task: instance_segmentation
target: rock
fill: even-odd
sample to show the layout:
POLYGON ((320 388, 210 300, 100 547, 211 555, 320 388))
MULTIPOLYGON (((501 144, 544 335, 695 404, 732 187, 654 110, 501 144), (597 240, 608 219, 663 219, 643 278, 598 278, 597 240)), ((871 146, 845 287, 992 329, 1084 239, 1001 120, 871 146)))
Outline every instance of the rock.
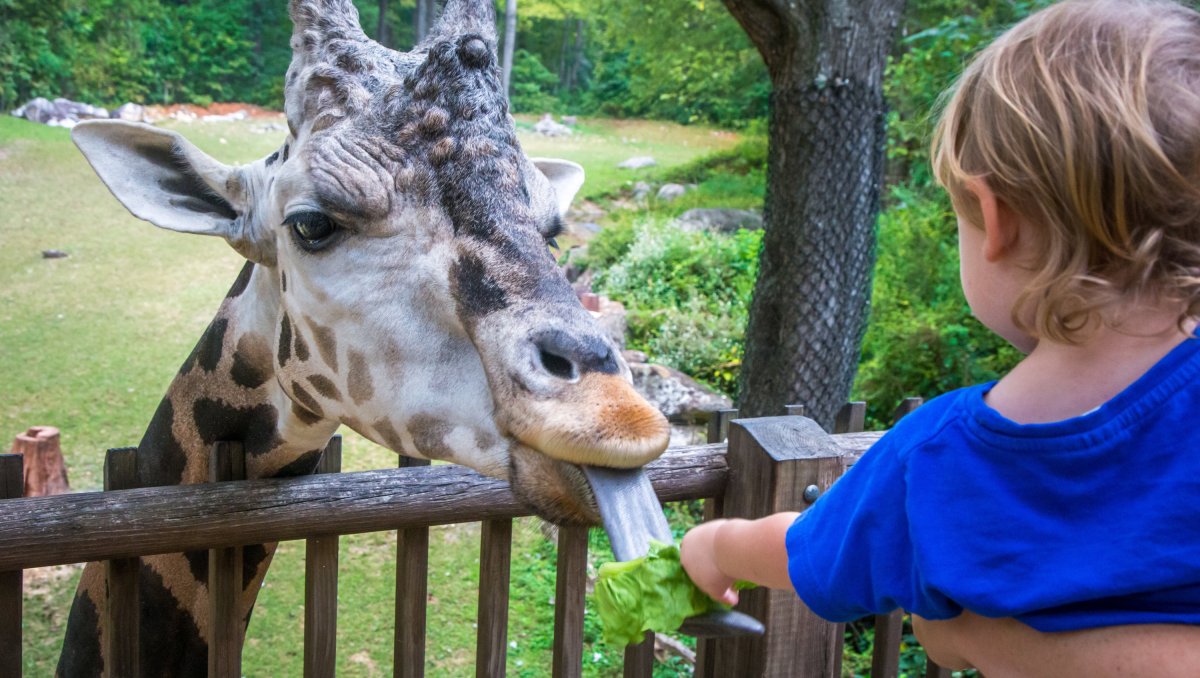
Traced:
POLYGON ((535 124, 534 128, 535 132, 544 136, 553 137, 561 137, 573 135, 573 131, 568 127, 554 121, 552 116, 547 113, 535 124))
POLYGON ((111 118, 134 122, 141 122, 145 121, 145 107, 131 102, 120 106, 111 113, 111 118))
POLYGON ((622 356, 628 364, 645 363, 649 360, 647 356, 643 351, 630 350, 626 350, 622 351, 622 356))
POLYGON ((67 476, 67 472, 61 449, 59 429, 48 426, 33 426, 24 433, 17 436, 13 444, 12 453, 23 455, 25 497, 47 496, 65 493, 70 490, 67 476))
POLYGON ((706 418, 708 413, 732 407, 732 400, 707 388, 680 371, 665 366, 643 363, 630 365, 634 385, 637 391, 674 423, 695 423, 706 418))
POLYGON ((561 123, 566 126, 570 127, 574 127, 578 124, 577 117, 572 115, 565 115, 561 117, 561 123))
POLYGON ((593 236, 600 233, 603 229, 599 224, 592 222, 580 222, 571 226, 578 231, 583 233, 589 236, 593 236))
POLYGON ((68 100, 63 98, 57 98, 52 101, 39 97, 29 101, 24 105, 11 112, 14 116, 23 118, 30 121, 48 125, 71 128, 81 120, 97 118, 108 118, 109 114, 106 109, 68 100))
POLYGON ((705 231, 715 233, 731 234, 740 229, 753 230, 762 230, 763 222, 761 215, 753 211, 727 208, 697 208, 686 211, 673 223, 682 230, 692 232, 705 231))
POLYGON ((618 164, 618 168, 627 169, 638 169, 655 166, 657 164, 654 158, 649 156, 636 156, 628 159, 618 164))
POLYGON ((69 256, 66 252, 60 250, 54 249, 48 249, 41 252, 43 259, 52 259, 65 258, 69 256))
POLYGON ((672 183, 667 183, 660 188, 656 195, 657 200, 665 202, 669 202, 683 196, 687 192, 688 188, 680 184, 672 183))
POLYGON ((652 190, 652 187, 647 183, 643 181, 639 181, 634 184, 632 197, 639 202, 644 201, 652 190))
MULTIPOLYGON (((625 306, 618 301, 614 301, 606 296, 599 296, 594 303, 599 306, 599 311, 589 311, 612 340, 619 350, 625 350, 625 306)), ((592 283, 589 277, 588 284, 592 283)))

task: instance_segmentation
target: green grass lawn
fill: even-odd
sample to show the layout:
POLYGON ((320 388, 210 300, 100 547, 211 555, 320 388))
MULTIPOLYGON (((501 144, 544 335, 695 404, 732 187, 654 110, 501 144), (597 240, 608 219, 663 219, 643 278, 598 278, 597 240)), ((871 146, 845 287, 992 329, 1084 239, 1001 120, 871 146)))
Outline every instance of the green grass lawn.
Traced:
MULTIPOLYGON (((10 440, 31 424, 59 426, 73 489, 96 490, 100 485, 104 448, 136 444, 174 373, 202 333, 243 261, 222 240, 163 231, 130 216, 102 185, 69 140, 68 132, 0 115, 0 439, 10 440), (42 259, 45 249, 65 250, 68 259, 42 259)), ((598 198, 645 176, 615 166, 633 155, 653 155, 661 167, 681 164, 707 152, 732 146, 736 140, 731 134, 658 122, 583 120, 576 135, 566 139, 545 139, 523 130, 520 138, 529 155, 562 157, 581 163, 590 176, 582 195, 598 198)), ((339 676, 391 675, 395 534, 345 536, 341 546, 339 676)), ((430 676, 473 675, 479 532, 477 524, 435 529, 431 535, 428 667, 430 676)), ((543 537, 535 520, 526 519, 514 529, 513 587, 510 621, 509 673, 514 676, 547 676, 553 615, 553 545, 543 537)), ((246 644, 244 671, 247 676, 300 676, 302 651, 303 544, 282 544, 256 608, 246 644)), ((28 676, 51 675, 59 651, 66 614, 79 569, 67 567, 28 572, 25 612, 25 668, 28 676)), ((264 130, 262 120, 170 125, 223 162, 248 162, 271 153, 282 141, 282 132, 264 130)), ((345 430, 344 470, 352 471, 394 466, 395 455, 345 430)), ((587 675, 617 675, 621 653, 591 641, 583 656, 587 675)), ((588 638, 597 636, 596 619, 588 612, 588 638)))

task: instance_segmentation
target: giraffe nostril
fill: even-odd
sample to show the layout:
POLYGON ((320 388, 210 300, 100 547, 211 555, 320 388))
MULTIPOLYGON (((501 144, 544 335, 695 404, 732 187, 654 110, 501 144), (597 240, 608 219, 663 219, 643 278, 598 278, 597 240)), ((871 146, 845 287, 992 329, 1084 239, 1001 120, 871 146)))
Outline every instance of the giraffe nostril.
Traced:
POLYGON ((568 359, 548 351, 544 348, 540 348, 538 356, 542 366, 547 372, 554 376, 568 381, 573 380, 578 376, 574 363, 568 359))

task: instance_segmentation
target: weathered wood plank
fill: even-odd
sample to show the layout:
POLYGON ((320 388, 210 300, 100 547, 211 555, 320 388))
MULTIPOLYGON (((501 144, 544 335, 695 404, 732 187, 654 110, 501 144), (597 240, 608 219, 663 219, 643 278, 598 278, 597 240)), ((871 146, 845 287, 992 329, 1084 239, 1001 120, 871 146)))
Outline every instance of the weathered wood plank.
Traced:
MULTIPOLYGON (((18 678, 22 675, 22 626, 23 604, 23 572, 19 569, 4 571, 0 567, 0 676, 11 676, 18 678)), ((14 454, 0 454, 0 499, 17 499, 23 496, 24 491, 23 470, 23 456, 14 454)))
MULTIPOLYGON (((715 672, 717 666, 713 660, 717 639, 709 638, 699 638, 696 642, 695 678, 718 678, 715 672)), ((728 431, 730 422, 737 418, 738 411, 733 409, 715 411, 710 419, 707 434, 707 444, 724 444, 728 437, 728 431)), ((723 510, 723 499, 720 495, 704 499, 704 520, 709 521, 721 517, 723 510)))
MULTIPOLYGON (((339 554, 339 536, 312 537, 306 541, 305 568, 304 678, 334 678, 336 671, 336 644, 339 554)), ((315 472, 319 474, 338 474, 341 468, 342 444, 341 436, 334 436, 324 450, 315 472)))
POLYGON ((898 609, 887 615, 875 615, 874 620, 874 642, 871 674, 872 678, 896 678, 899 673, 899 661, 903 622, 903 612, 898 609))
POLYGON ((512 519, 486 520, 481 527, 479 590, 476 654, 476 677, 481 678, 500 678, 505 675, 512 533, 512 519))
MULTIPOLYGON (((238 602, 242 590, 243 550, 241 546, 210 549, 208 581, 210 614, 208 665, 208 678, 240 678, 243 631, 238 602)), ((245 480, 244 448, 240 442, 223 441, 213 444, 209 465, 210 483, 245 480)))
MULTIPOLYGON (((730 482, 724 497, 724 517, 758 518, 782 511, 802 511, 809 505, 804 499, 805 489, 813 484, 824 493, 845 468, 842 448, 813 421, 798 417, 769 417, 736 421, 731 425, 729 443, 730 482)), ((756 589, 743 592, 738 608, 763 622, 767 630, 765 636, 718 643, 716 647, 716 676, 832 678, 840 674, 840 643, 843 625, 827 623, 806 609, 792 591, 756 589)))
POLYGON ((645 639, 640 643, 627 646, 624 653, 623 678, 652 678, 653 673, 655 637, 654 632, 648 631, 645 635, 645 639))
MULTIPOLYGON (((401 678, 421 678, 424 674, 426 635, 426 610, 428 595, 428 555, 429 533, 427 526, 401 528, 397 532, 397 553, 394 650, 394 676, 401 678)), ((427 460, 400 456, 400 468, 428 468, 431 463, 427 460)))
POLYGON ((582 673, 583 625, 586 579, 588 530, 584 527, 563 526, 558 531, 557 579, 556 583, 555 616, 552 667, 553 678, 579 678, 582 673))
MULTIPOLYGON (((139 664, 139 642, 140 624, 138 583, 140 564, 140 557, 105 561, 105 567, 107 584, 106 631, 104 638, 106 644, 105 665, 105 675, 111 678, 140 675, 139 664)), ((137 459, 137 448, 117 448, 107 450, 104 468, 104 491, 110 491, 138 488, 137 459)))
MULTIPOLYGON (((4 570, 279 541, 335 534, 346 534, 517 517, 530 512, 514 498, 505 482, 486 478, 466 468, 448 465, 429 468, 407 468, 277 479, 148 488, 102 493, 80 493, 0 502, 0 571, 4 570)), ((717 496, 723 491, 726 473, 723 445, 673 449, 646 468, 662 502, 717 496)))

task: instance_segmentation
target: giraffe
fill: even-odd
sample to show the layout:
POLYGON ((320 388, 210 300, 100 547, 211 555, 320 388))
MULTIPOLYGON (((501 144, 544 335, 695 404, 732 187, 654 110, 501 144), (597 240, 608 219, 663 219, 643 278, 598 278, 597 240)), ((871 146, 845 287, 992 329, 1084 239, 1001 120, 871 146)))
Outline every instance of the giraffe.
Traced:
MULTIPOLYGON (((88 122, 74 128, 72 138, 108 188, 135 216, 169 230, 222 237, 247 260, 219 310, 168 388, 138 447, 138 484, 156 486, 205 482, 208 448, 217 440, 242 440, 250 479, 310 474, 326 442, 341 423, 400 454, 459 463, 510 482, 515 494, 541 516, 560 522, 596 523, 598 510, 583 468, 636 468, 662 454, 668 439, 667 421, 631 388, 628 368, 611 341, 579 303, 546 247, 562 229, 561 217, 583 180, 582 167, 565 161, 528 159, 521 151, 496 67, 492 0, 450 0, 437 24, 412 52, 397 53, 366 38, 350 0, 291 0, 293 60, 286 75, 285 108, 289 132, 279 151, 246 166, 226 167, 171 131, 120 121, 88 122)), ((140 570, 142 675, 203 676, 207 668, 207 553, 148 556, 140 570)), ((104 584, 101 565, 90 562, 84 572, 71 609, 58 675, 95 676, 103 672, 104 584)), ((246 546, 240 611, 245 625, 276 546, 246 546)))

